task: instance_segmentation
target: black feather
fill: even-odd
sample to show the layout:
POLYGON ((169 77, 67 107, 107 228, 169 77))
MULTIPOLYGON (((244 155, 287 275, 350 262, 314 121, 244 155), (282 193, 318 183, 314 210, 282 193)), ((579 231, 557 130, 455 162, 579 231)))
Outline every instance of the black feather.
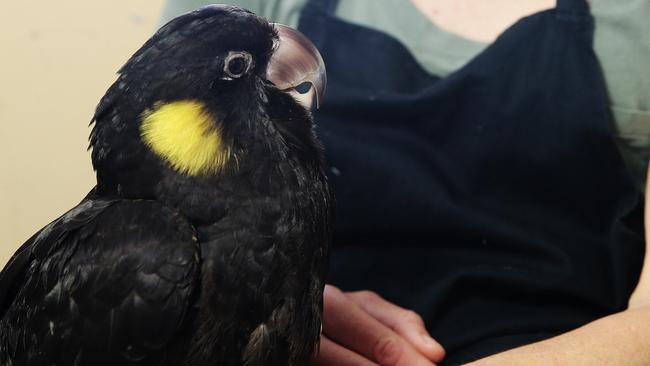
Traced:
POLYGON ((318 349, 328 241, 332 225, 333 199, 323 169, 322 149, 315 135, 310 114, 290 96, 262 79, 277 35, 271 24, 247 11, 229 6, 209 6, 179 17, 162 28, 129 60, 96 109, 90 141, 97 178, 97 188, 78 206, 25 242, 0 275, 0 365, 65 365, 207 365, 306 365, 318 349), (185 176, 175 171, 140 140, 141 114, 157 103, 187 99, 200 100, 219 121, 226 142, 237 158, 215 176, 185 176), (223 57, 231 50, 246 50, 255 60, 255 69, 237 81, 222 81, 223 57))
POLYGON ((199 248, 195 238, 194 228, 178 214, 153 201, 102 201, 88 200, 44 229, 25 251, 32 252, 27 270, 21 278, 14 278, 14 282, 22 283, 0 320, 0 364, 28 365, 75 364, 115 365, 130 361, 148 361, 140 364, 157 364, 183 323, 198 280, 199 262, 199 248))

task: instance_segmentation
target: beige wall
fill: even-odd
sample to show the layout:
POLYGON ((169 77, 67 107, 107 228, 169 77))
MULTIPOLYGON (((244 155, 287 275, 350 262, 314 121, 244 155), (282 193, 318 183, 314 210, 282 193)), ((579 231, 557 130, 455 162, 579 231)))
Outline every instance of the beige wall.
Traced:
POLYGON ((75 0, 24 2, 3 0, 0 6, 0 268, 28 237, 77 203, 94 185, 94 177, 87 148, 88 124, 97 103, 107 88, 114 80, 116 71, 156 28, 162 7, 162 0, 115 0, 111 1, 75 0))

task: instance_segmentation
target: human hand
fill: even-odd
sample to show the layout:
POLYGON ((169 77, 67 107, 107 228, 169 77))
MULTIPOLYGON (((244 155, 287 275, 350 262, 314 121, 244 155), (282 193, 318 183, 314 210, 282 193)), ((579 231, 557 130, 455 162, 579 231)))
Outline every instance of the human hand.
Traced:
POLYGON ((320 351, 312 366, 375 366, 379 365, 400 366, 431 366, 443 359, 445 352, 441 345, 431 338, 426 331, 422 318, 414 312, 400 307, 387 301, 371 291, 343 292, 334 286, 326 285, 324 295, 323 334, 321 336, 320 351))

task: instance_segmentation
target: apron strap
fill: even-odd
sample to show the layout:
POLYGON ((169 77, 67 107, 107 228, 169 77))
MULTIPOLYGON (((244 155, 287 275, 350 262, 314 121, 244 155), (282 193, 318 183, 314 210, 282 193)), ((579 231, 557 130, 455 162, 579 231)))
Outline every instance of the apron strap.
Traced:
POLYGON ((303 33, 319 48, 324 43, 327 32, 325 30, 328 17, 334 17, 338 4, 339 0, 309 0, 306 5, 302 10, 298 26, 298 29, 303 33))
POLYGON ((587 0, 557 0, 556 9, 557 18, 563 21, 571 22, 576 23, 589 22, 591 19, 591 15, 588 2, 587 0))

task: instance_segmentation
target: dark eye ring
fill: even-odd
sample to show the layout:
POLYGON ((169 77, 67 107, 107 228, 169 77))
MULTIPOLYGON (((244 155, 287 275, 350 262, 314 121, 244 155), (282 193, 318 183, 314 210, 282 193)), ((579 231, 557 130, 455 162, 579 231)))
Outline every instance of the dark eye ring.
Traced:
POLYGON ((231 79, 239 78, 248 72, 252 67, 253 62, 252 57, 249 53, 241 51, 232 51, 228 53, 228 54, 224 62, 224 72, 227 79, 231 79))

